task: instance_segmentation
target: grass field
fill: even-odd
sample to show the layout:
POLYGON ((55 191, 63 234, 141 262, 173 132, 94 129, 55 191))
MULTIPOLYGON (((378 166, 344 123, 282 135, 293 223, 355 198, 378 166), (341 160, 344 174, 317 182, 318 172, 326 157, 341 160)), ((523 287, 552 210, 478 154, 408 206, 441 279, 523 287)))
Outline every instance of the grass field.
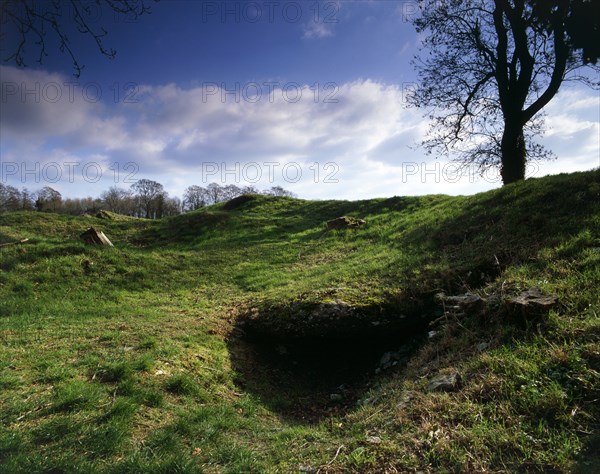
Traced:
POLYGON ((220 204, 170 219, 154 221, 116 216, 106 219, 38 213, 0 214, 0 243, 29 238, 29 243, 0 247, 0 473, 122 472, 266 472, 377 473, 390 472, 600 472, 600 171, 596 171, 533 179, 474 196, 452 197, 437 195, 357 201, 311 201, 260 196, 237 205, 220 204), (541 317, 515 319, 506 311, 505 300, 533 287, 558 298, 558 305, 541 317), (436 294, 458 295, 468 291, 486 298, 487 305, 476 313, 444 317, 436 294), (452 391, 429 391, 428 384, 435 375, 452 371, 460 373, 460 384, 452 391), (114 248, 84 245, 77 237, 91 225, 101 230, 114 242, 114 248), (326 221, 344 215, 365 219, 367 224, 356 229, 326 231, 326 221), (409 347, 402 362, 388 370, 378 370, 381 357, 400 346, 409 347))

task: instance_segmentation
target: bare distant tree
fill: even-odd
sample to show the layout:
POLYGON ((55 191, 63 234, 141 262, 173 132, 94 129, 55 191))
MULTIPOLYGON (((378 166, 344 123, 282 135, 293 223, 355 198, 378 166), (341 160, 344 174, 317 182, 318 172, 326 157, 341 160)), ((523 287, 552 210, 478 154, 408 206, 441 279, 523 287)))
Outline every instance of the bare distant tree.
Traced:
POLYGON ((222 196, 223 200, 229 200, 241 195, 242 193, 242 189, 235 185, 231 184, 223 187, 223 189, 222 196))
POLYGON ((155 181, 147 179, 141 179, 131 185, 131 189, 135 192, 135 196, 139 206, 139 214, 147 218, 155 218, 158 211, 158 205, 164 197, 165 192, 163 185, 155 181))
POLYGON ((109 211, 121 214, 129 214, 132 210, 132 192, 129 190, 123 189, 116 186, 111 186, 108 190, 103 192, 100 197, 104 207, 109 211))
POLYGON ((260 194, 260 193, 259 189, 252 185, 246 185, 248 186, 244 186, 241 190, 241 194, 243 195, 250 194, 260 194))
POLYGON ((184 193, 183 200, 183 206, 186 211, 192 211, 204 207, 208 204, 209 200, 208 191, 204 188, 200 186, 196 185, 192 185, 187 188, 184 193))
POLYGON ((20 206, 20 210, 22 210, 29 211, 34 210, 34 197, 29 191, 27 188, 22 188, 21 192, 20 193, 20 199, 21 203, 20 206))
POLYGON ((0 182, 0 212, 6 212, 20 210, 22 202, 22 196, 18 189, 12 186, 4 184, 0 182))
POLYGON ((95 213, 101 209, 102 202, 99 198, 88 197, 84 198, 69 198, 63 199, 60 211, 66 214, 76 215, 80 215, 86 213, 95 213))
POLYGON ((224 200, 224 195, 223 188, 217 183, 212 183, 208 184, 207 190, 208 200, 209 204, 214 204, 220 202, 224 200))
POLYGON ((169 197, 166 192, 159 199, 158 211, 157 218, 160 218, 178 215, 182 212, 182 204, 181 200, 177 197, 169 197))
POLYGON ((40 190, 37 194, 37 198, 35 202, 35 206, 38 211, 57 212, 61 211, 62 203, 62 198, 61 193, 54 189, 48 186, 47 186, 40 190))
POLYGON ((292 192, 287 190, 280 186, 274 186, 264 192, 265 195, 275 196, 286 197, 296 197, 296 195, 292 192))

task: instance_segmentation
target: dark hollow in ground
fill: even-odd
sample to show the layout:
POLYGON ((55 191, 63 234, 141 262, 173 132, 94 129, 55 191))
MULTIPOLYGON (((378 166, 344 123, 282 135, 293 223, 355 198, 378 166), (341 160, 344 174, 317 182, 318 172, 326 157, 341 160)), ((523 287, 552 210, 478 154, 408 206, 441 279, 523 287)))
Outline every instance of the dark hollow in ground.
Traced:
POLYGON ((378 331, 372 331, 368 334, 346 334, 342 337, 275 339, 254 334, 250 337, 245 331, 237 330, 228 341, 233 367, 237 374, 236 383, 240 389, 258 396, 269 408, 291 421, 302 423, 314 423, 329 416, 342 414, 355 407, 375 381, 386 374, 397 373, 406 363, 410 355, 425 339, 427 326, 421 325, 410 330, 396 331, 383 327, 378 331))

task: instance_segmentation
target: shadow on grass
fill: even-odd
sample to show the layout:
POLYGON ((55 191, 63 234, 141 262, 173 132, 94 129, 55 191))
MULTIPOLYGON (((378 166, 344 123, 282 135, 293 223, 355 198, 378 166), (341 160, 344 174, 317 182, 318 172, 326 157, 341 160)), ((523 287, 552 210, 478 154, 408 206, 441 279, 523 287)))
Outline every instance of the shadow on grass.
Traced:
MULTIPOLYGON (((315 323, 301 334, 281 331, 275 335, 272 325, 253 324, 244 318, 240 318, 227 343, 236 377, 235 382, 239 389, 255 395, 270 409, 292 423, 309 424, 316 423, 328 417, 341 415, 355 408, 360 400, 378 378, 388 373, 397 373, 406 363, 411 353, 424 341, 428 322, 435 317, 435 313, 401 318, 398 313, 373 320, 345 321, 343 317, 336 321, 327 320, 315 323)), ((272 308, 266 318, 272 318, 272 308)))
POLYGON ((577 458, 576 464, 573 470, 573 474, 600 474, 600 435, 596 434, 597 435, 591 435, 587 440, 584 448, 580 453, 577 458))

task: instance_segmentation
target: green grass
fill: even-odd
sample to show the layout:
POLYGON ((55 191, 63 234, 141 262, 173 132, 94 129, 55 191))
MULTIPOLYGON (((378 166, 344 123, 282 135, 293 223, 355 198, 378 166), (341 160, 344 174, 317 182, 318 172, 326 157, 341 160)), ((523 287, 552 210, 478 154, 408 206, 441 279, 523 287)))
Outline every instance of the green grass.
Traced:
POLYGON ((73 217, 38 213, 0 214, 0 243, 29 238, 28 244, 0 247, 0 472, 298 472, 300 466, 324 472, 599 472, 600 368, 600 171, 531 180, 473 196, 453 197, 437 195, 356 201, 307 201, 259 196, 230 210, 223 204, 161 221, 124 218, 73 217), (485 313, 450 318, 436 328, 437 334, 411 354, 406 367, 374 375, 375 366, 363 357, 361 337, 376 358, 388 350, 378 339, 404 318, 441 316, 433 296, 442 291, 452 295, 467 291, 498 298, 485 313), (518 324, 508 318, 501 301, 533 286, 558 297, 559 303, 545 318, 518 324), (305 345, 310 354, 312 341, 344 333, 348 340, 325 340, 332 348, 324 360, 289 365, 284 346, 305 345), (450 393, 427 392, 428 380, 437 372, 455 369, 462 375, 459 389, 450 393), (77 237, 91 225, 102 230, 116 246, 112 248, 86 246, 77 237), (326 232, 325 221, 343 215, 366 219, 366 227, 326 232), (267 341, 266 348, 241 336, 250 323, 267 341), (328 397, 347 378, 348 396, 339 404, 328 397), (353 311, 340 317, 326 313, 344 301, 353 311), (354 374, 335 369, 346 361, 357 366, 354 374))

